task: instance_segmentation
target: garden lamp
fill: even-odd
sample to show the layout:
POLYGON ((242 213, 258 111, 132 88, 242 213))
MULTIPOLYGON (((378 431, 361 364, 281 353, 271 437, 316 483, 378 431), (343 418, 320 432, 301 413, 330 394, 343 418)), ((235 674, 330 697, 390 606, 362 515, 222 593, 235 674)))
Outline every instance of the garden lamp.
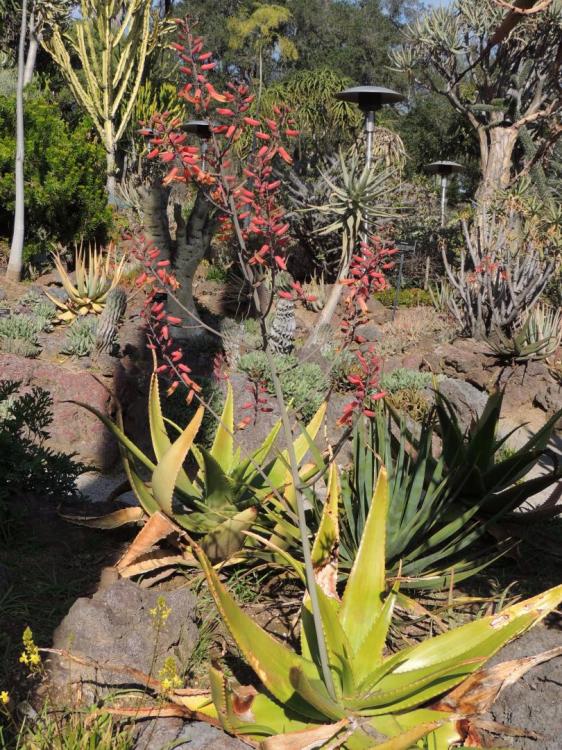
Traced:
POLYGON ((205 159, 208 146, 208 142, 212 136, 211 123, 206 120, 193 120, 185 123, 181 126, 184 131, 198 137, 201 142, 201 169, 205 171, 205 159))
POLYGON ((393 90, 387 88, 376 86, 357 86, 345 90, 336 94, 335 98, 339 100, 355 104, 365 113, 365 129, 367 140, 366 164, 370 167, 372 160, 373 138, 375 126, 375 113, 386 104, 393 104, 404 100, 405 96, 393 90))
POLYGON ((439 175, 441 179, 441 226, 445 227, 445 215, 447 200, 447 195, 448 181, 449 177, 455 173, 461 172, 464 168, 462 165, 451 161, 437 161, 426 165, 426 170, 431 173, 439 175))

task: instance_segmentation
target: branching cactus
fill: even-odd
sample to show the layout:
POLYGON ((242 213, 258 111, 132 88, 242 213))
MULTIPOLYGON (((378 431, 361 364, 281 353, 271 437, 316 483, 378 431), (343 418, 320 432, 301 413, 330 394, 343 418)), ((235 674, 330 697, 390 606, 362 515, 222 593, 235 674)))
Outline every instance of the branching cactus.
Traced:
POLYGON ((525 225, 515 211, 511 211, 505 216, 482 214, 472 229, 463 221, 463 229, 466 247, 461 253, 459 267, 454 269, 443 250, 443 259, 448 278, 453 290, 449 303, 452 312, 466 334, 478 338, 485 338, 495 331, 510 333, 522 314, 536 303, 556 268, 555 250, 539 246, 535 239, 526 233, 525 225))
POLYGON ((125 291, 120 287, 115 287, 108 295, 104 309, 100 316, 96 333, 96 352, 111 352, 116 339, 119 324, 125 312, 127 303, 127 297, 125 291))

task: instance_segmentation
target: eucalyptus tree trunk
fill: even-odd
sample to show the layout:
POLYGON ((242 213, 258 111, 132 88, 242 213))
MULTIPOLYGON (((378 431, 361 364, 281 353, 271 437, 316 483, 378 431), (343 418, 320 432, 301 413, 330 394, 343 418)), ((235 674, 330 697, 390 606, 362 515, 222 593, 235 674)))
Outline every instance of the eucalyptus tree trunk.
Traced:
POLYGON ((35 68, 38 49, 40 43, 38 33, 38 22, 36 10, 34 2, 31 11, 29 21, 29 42, 25 64, 23 84, 25 87, 31 82, 35 68))
POLYGON ((8 265, 6 275, 10 280, 17 281, 21 279, 23 264, 23 254, 25 223, 24 159, 25 153, 24 110, 24 101, 23 97, 25 64, 25 46, 27 27, 27 0, 22 0, 21 19, 18 58, 18 74, 16 96, 16 147, 15 170, 15 205, 14 226, 8 265))

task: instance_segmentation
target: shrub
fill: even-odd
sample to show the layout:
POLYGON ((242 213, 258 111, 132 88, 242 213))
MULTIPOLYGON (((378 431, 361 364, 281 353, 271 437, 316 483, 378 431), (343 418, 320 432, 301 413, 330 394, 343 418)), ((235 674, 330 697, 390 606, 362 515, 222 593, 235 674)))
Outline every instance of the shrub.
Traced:
MULTIPOLYGON (((405 307, 415 307, 421 305, 432 305, 432 300, 429 292, 419 288, 404 288, 399 291, 398 296, 398 306, 405 307)), ((396 293, 395 289, 391 288, 376 293, 374 297, 387 307, 393 307, 396 293)))
MULTIPOLYGON (((26 217, 25 260, 36 265, 46 261, 50 243, 57 242, 67 244, 79 237, 104 240, 111 222, 111 215, 105 190, 105 157, 103 149, 92 135, 91 123, 84 117, 71 127, 63 118, 58 105, 47 100, 44 95, 28 99, 25 110, 26 144, 25 174, 26 186, 26 217)), ((9 237, 12 231, 14 207, 14 188, 13 167, 15 152, 15 98, 0 96, 0 225, 4 236, 9 237)))
POLYGON ((52 399, 49 392, 35 386, 29 393, 18 395, 19 381, 0 381, 0 475, 2 479, 0 486, 0 516, 8 501, 14 500, 26 493, 59 500, 76 494, 75 482, 78 475, 89 468, 74 460, 73 455, 56 452, 45 446, 45 442, 49 436, 48 428, 52 421, 52 399))

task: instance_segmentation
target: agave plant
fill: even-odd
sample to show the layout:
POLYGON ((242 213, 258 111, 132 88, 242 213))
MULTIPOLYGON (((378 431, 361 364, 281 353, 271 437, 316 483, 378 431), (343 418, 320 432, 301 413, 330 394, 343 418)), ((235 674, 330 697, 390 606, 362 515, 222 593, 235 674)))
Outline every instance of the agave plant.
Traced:
MULTIPOLYGON (((485 670, 483 665, 509 641, 540 621, 562 602, 562 586, 393 653, 385 648, 399 591, 397 584, 387 592, 385 569, 386 515, 389 504, 389 485, 384 468, 379 474, 358 553, 341 598, 336 590, 339 533, 338 520, 339 492, 337 472, 333 464, 330 470, 328 499, 312 552, 315 569, 315 584, 320 604, 323 638, 327 647, 326 660, 322 659, 308 594, 304 600, 300 618, 300 654, 268 633, 237 604, 201 548, 194 546, 217 607, 244 659, 256 674, 261 684, 259 688, 237 685, 214 666, 210 669, 211 690, 165 689, 159 681, 150 678, 144 683, 171 701, 157 710, 172 712, 182 708, 187 716, 207 720, 263 750, 302 750, 309 748, 360 750, 377 747, 383 750, 448 750, 461 744, 470 735, 470 746, 478 747, 478 716, 489 708, 505 684, 513 682, 534 664, 559 655, 562 649, 555 649, 532 659, 515 660, 485 670)), ((297 573, 305 579, 301 564, 289 558, 297 573)), ((152 710, 135 707, 136 716, 152 710)), ((128 712, 115 707, 115 713, 128 712)))
MULTIPOLYGON (((242 458, 239 450, 234 450, 234 402, 232 388, 228 385, 226 400, 210 451, 194 444, 204 415, 204 406, 200 407, 184 429, 164 418, 161 409, 157 374, 153 372, 148 403, 149 428, 156 463, 125 435, 121 418, 114 422, 91 406, 80 404, 98 417, 118 440, 127 477, 138 501, 138 506, 124 509, 100 517, 64 516, 67 520, 96 528, 115 528, 125 524, 148 520, 117 567, 122 575, 131 576, 177 565, 197 565, 184 532, 188 532, 214 562, 229 560, 239 553, 247 539, 245 532, 252 527, 274 529, 278 522, 276 515, 268 516, 268 503, 274 502, 269 496, 282 492, 287 479, 288 456, 285 451, 275 458, 270 458, 282 423, 276 423, 261 445, 250 457, 242 458), (172 555, 161 552, 154 555, 151 551, 163 538, 171 538, 177 551, 172 555), (191 479, 183 466, 188 453, 192 455, 196 464, 195 474, 191 479), (172 443, 168 434, 166 423, 178 434, 172 443), (143 481, 143 472, 150 474, 150 482, 143 481)), ((312 443, 324 418, 326 405, 322 404, 306 428, 294 442, 294 449, 299 464, 310 450, 317 455, 316 467, 323 463, 312 443)))
MULTIPOLYGON (((400 436, 395 438, 380 408, 376 420, 368 424, 359 423, 354 434, 354 465, 345 482, 343 495, 346 523, 342 556, 350 566, 354 558, 375 480, 381 465, 386 465, 390 473, 391 502, 388 516, 387 567, 395 574, 400 566, 404 587, 432 588, 449 586, 453 577, 458 582, 475 574, 510 548, 514 541, 507 539, 501 544, 485 544, 491 529, 502 521, 530 523, 535 513, 514 514, 531 496, 556 483, 562 475, 562 468, 557 465, 542 476, 525 479, 530 470, 542 459, 548 456, 547 446, 562 412, 555 415, 522 447, 507 458, 502 458, 501 448, 514 433, 498 438, 503 393, 499 391, 490 395, 481 417, 463 433, 454 407, 437 391, 435 410, 443 447, 440 457, 433 456, 433 429, 431 416, 419 426, 418 435, 412 435, 400 422, 400 436), (415 451, 407 450, 408 443, 415 447, 415 451)), ((537 516, 544 517, 543 511, 536 511, 537 516)))
POLYGON ((82 244, 75 251, 75 266, 76 284, 73 284, 62 262, 60 251, 53 253, 53 261, 60 276, 63 287, 67 294, 65 302, 46 292, 47 296, 61 311, 58 315, 58 320, 62 322, 72 322, 76 317, 86 315, 90 313, 98 314, 102 312, 107 296, 111 290, 118 285, 122 275, 125 257, 117 264, 114 247, 112 243, 107 250, 90 245, 87 254, 82 244))
POLYGON ((562 340, 562 322, 561 311, 548 305, 539 303, 528 313, 524 316, 516 330, 509 336, 498 330, 495 337, 488 338, 487 344, 495 355, 499 358, 510 362, 523 363, 535 359, 544 359, 553 355, 559 347, 562 340))

